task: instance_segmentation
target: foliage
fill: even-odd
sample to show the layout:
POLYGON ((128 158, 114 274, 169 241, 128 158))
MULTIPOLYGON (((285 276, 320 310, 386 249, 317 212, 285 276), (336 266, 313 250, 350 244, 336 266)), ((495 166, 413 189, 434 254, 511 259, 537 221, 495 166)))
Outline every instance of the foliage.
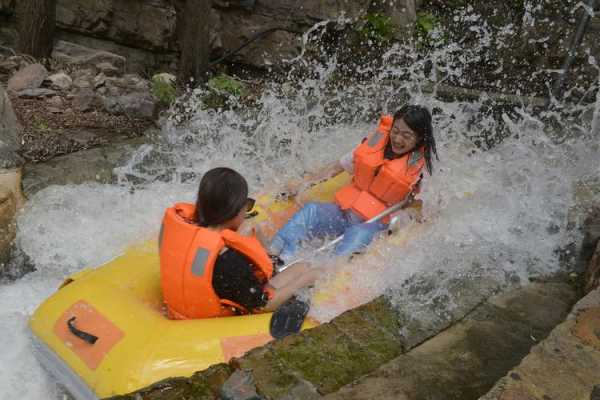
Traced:
POLYGON ((176 90, 172 83, 158 77, 154 77, 152 80, 152 92, 159 102, 167 106, 173 103, 176 98, 176 90))
POLYGON ((48 122, 41 117, 37 116, 33 116, 32 126, 33 128, 38 131, 49 131, 50 129, 48 122))
POLYGON ((416 25, 417 23, 417 29, 423 33, 427 35, 431 33, 437 27, 439 23, 438 18, 434 15, 430 13, 426 12, 419 12, 417 18, 416 25))
POLYGON ((382 43, 387 42, 393 38, 394 30, 390 17, 384 15, 379 13, 370 13, 365 16, 364 25, 359 30, 359 32, 364 39, 372 41, 376 43, 382 43))
POLYGON ((208 87, 216 92, 228 94, 238 97, 243 96, 247 93, 247 89, 245 84, 228 75, 224 74, 220 74, 212 78, 208 81, 208 87))
POLYGON ((415 25, 415 33, 417 41, 417 48, 422 50, 434 47, 435 43, 445 42, 447 39, 444 34, 440 35, 435 35, 434 32, 439 32, 439 28, 441 25, 440 19, 435 15, 429 12, 419 12, 417 15, 417 19, 415 25))

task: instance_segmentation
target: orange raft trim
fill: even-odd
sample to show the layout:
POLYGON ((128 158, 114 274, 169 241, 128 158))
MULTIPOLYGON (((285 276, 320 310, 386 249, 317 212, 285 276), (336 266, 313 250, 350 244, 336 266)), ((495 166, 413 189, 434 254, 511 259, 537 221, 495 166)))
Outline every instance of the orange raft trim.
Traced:
POLYGON ((64 344, 74 352, 91 370, 95 370, 110 351, 125 335, 116 325, 98 311, 90 304, 83 300, 79 300, 66 310, 56 322, 54 328, 54 333, 62 340, 64 344), (84 331, 89 332, 98 338, 94 344, 89 343, 74 335, 69 328, 68 323, 73 317, 78 329, 84 331))

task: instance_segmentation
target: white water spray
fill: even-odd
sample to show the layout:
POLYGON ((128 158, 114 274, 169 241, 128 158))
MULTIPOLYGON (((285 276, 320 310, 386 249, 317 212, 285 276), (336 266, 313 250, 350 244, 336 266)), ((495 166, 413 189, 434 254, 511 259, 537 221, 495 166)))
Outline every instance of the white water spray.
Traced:
MULTIPOLYGON (((154 237, 164 208, 176 201, 192 201, 200 174, 215 166, 231 166, 246 176, 254 193, 275 190, 288 180, 336 159, 354 147, 375 124, 378 112, 392 112, 406 102, 422 104, 433 110, 440 160, 434 163, 434 176, 425 178, 421 196, 427 222, 418 240, 411 241, 400 251, 388 247, 383 267, 350 271, 360 277, 352 282, 365 293, 362 302, 388 290, 397 304, 411 302, 415 309, 422 303, 447 294, 447 280, 478 268, 479 273, 502 284, 554 272, 560 268, 555 251, 573 239, 566 229, 566 213, 571 201, 573 183, 583 177, 600 175, 597 140, 590 137, 591 121, 578 121, 580 127, 570 134, 568 121, 553 127, 551 135, 542 117, 523 106, 498 118, 485 113, 486 103, 441 102, 425 90, 451 77, 469 80, 460 74, 467 63, 479 60, 478 49, 466 49, 455 43, 433 52, 424 60, 410 47, 397 46, 383 55, 383 65, 374 69, 365 68, 361 83, 340 83, 335 57, 327 65, 302 63, 310 67, 302 79, 268 86, 254 109, 202 110, 202 92, 197 92, 164 127, 161 141, 141 148, 126 165, 118 170, 120 185, 93 184, 47 188, 31 198, 18 220, 18 244, 36 264, 37 270, 16 282, 0 285, 0 331, 11 345, 0 357, 5 373, 0 376, 0 398, 51 399, 58 395, 33 358, 27 344, 26 321, 37 305, 53 292, 67 274, 108 261, 134 242, 154 237), (445 278, 431 281, 434 288, 421 297, 404 296, 403 283, 414 277, 435 275, 439 271, 445 278), (485 134, 501 131, 506 140, 485 152, 473 144, 479 139, 485 148, 485 134), (426 73, 428 63, 435 66, 432 73, 426 73)), ((345 309, 342 303, 339 308, 315 309, 312 314, 327 320, 345 309)), ((572 106, 571 113, 598 112, 598 104, 572 106)), ((485 27, 478 27, 486 46, 491 46, 485 27)), ((561 121, 561 113, 554 113, 554 121, 561 121)))

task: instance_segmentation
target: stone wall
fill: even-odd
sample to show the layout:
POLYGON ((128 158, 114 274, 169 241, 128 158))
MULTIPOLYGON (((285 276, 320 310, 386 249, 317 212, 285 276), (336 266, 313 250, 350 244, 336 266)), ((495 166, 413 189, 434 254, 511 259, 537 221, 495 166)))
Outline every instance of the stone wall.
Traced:
MULTIPOLYGON (((175 70, 178 50, 177 40, 181 25, 177 11, 183 7, 183 0, 89 0, 83 1, 57 0, 57 15, 58 37, 87 46, 117 53, 129 57, 129 71, 139 71, 147 69, 164 69, 175 70)), ((211 37, 214 58, 238 47, 260 32, 273 28, 283 28, 253 43, 234 57, 234 61, 259 67, 275 64, 299 54, 301 41, 300 33, 317 22, 324 20, 335 20, 341 17, 355 19, 366 15, 373 0, 273 0, 265 1, 243 0, 213 0, 214 25, 211 37)), ((413 21, 416 15, 414 0, 393 0, 384 3, 395 25, 402 26, 413 21)), ((0 15, 14 27, 14 0, 0 0, 0 15)), ((0 32, 0 44, 13 46, 14 34, 0 32)))
POLYGON ((0 83, 0 273, 4 265, 8 260, 16 232, 14 219, 17 208, 22 202, 21 185, 21 159, 16 153, 19 141, 17 120, 12 109, 10 100, 0 83))

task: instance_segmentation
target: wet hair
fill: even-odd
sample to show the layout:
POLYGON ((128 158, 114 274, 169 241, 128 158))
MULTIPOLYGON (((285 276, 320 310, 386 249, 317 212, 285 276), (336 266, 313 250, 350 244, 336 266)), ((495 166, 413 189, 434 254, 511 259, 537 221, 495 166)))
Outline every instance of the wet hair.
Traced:
POLYGON ((232 169, 222 167, 215 168, 205 173, 200 182, 196 203, 195 220, 198 225, 205 227, 219 225, 235 217, 245 205, 248 197, 248 185, 244 177, 232 169))
POLYGON ((416 105, 405 105, 394 114, 394 122, 398 119, 403 119, 407 126, 417 134, 417 143, 416 147, 424 146, 425 150, 425 154, 424 155, 427 169, 430 175, 432 174, 432 153, 434 154, 437 160, 439 160, 436 147, 435 139, 433 135, 432 120, 430 112, 424 107, 416 105))

